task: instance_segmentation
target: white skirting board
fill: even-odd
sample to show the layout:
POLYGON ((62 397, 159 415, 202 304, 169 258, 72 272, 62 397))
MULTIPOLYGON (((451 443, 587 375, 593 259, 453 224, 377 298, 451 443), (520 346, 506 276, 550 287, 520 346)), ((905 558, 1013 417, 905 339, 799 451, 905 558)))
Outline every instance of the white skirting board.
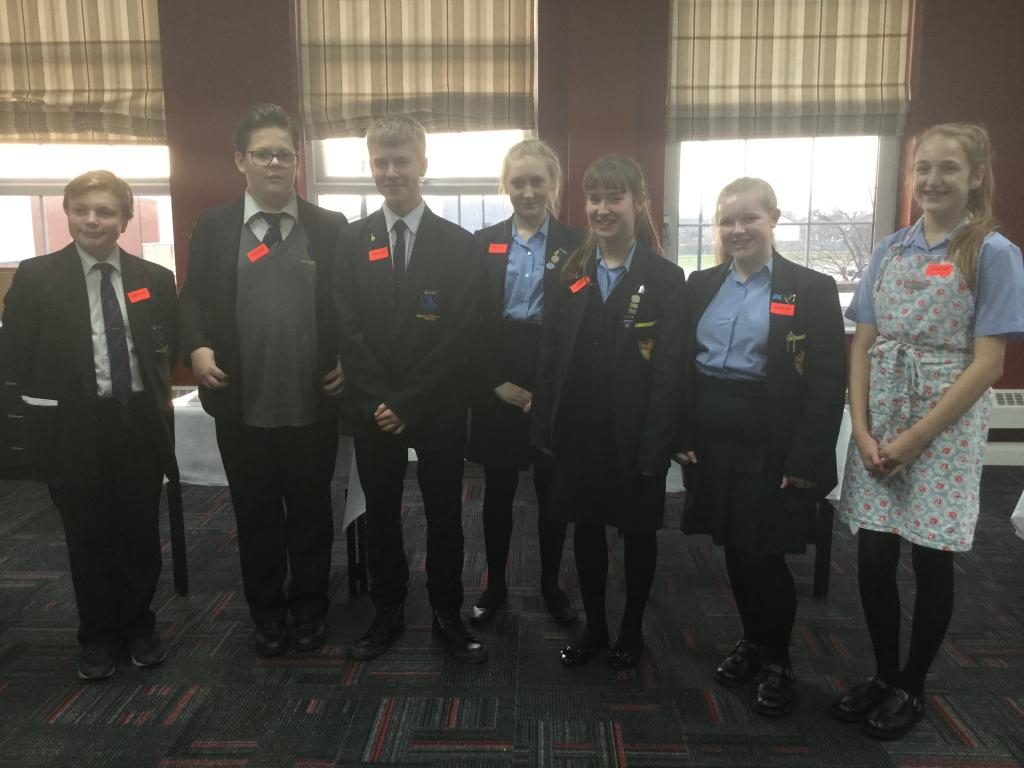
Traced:
POLYGON ((1024 466, 1024 442, 991 442, 987 444, 984 462, 984 466, 1024 466))

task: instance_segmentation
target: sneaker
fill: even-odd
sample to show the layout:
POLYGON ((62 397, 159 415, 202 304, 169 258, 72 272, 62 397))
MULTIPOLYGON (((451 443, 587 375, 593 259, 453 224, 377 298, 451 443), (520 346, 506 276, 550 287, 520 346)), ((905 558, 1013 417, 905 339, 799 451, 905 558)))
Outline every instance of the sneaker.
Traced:
POLYGON ((167 658, 167 649, 162 639, 152 634, 132 640, 129 645, 129 655, 134 666, 142 668, 157 666, 167 658))
POLYGON ((85 645, 81 651, 78 664, 78 675, 81 680, 94 681, 110 677, 114 672, 116 668, 117 645, 109 641, 97 641, 85 645))

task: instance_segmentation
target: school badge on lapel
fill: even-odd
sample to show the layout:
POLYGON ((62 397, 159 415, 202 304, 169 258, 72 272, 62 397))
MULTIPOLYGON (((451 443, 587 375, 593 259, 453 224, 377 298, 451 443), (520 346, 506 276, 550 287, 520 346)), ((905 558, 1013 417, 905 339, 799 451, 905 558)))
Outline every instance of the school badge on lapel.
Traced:
POLYGON ((639 353, 645 360, 650 361, 654 345, 654 341, 653 337, 648 339, 640 340, 638 344, 639 353))
POLYGON ((801 350, 794 355, 793 358, 794 365, 796 370, 799 375, 804 375, 804 369, 805 351, 801 350))
POLYGON ((556 269, 562 260, 566 257, 567 253, 565 249, 559 248, 551 254, 551 256, 545 264, 545 269, 549 270, 556 269))
POLYGON ((639 308, 641 297, 644 292, 644 286, 640 285, 636 293, 631 296, 626 313, 623 318, 623 326, 627 328, 634 326, 639 308))

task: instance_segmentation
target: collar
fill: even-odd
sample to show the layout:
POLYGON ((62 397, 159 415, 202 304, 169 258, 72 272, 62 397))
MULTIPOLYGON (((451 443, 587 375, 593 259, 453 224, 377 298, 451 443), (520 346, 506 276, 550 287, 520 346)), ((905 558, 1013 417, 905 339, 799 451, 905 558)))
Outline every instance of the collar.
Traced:
POLYGON ((425 201, 422 200, 412 211, 403 216, 399 216, 388 208, 386 204, 382 205, 382 210, 384 214, 388 232, 390 233, 396 221, 402 219, 406 225, 411 234, 415 236, 421 222, 424 212, 426 208, 425 201))
MULTIPOLYGON (((247 189, 244 196, 244 202, 243 221, 248 224, 263 211, 263 208, 255 199, 247 189)), ((297 195, 293 189, 285 205, 281 208, 280 212, 288 215, 292 220, 297 221, 298 217, 297 195)))
MULTIPOLYGON (((544 217, 545 218, 542 224, 532 237, 541 236, 546 241, 548 236, 550 221, 550 214, 544 217)), ((518 232, 514 215, 512 218, 512 236, 514 240, 519 240, 520 242, 524 242, 518 232)))
MULTIPOLYGON (((770 280, 773 275, 774 259, 774 251, 772 256, 766 264, 759 270, 748 277, 747 282, 767 272, 768 279, 770 280)), ((731 277, 737 282, 741 282, 735 272, 735 262, 730 260, 727 270, 727 275, 731 277)))
MULTIPOLYGON (((84 273, 88 275, 91 270, 101 261, 90 254, 75 243, 76 250, 81 261, 84 273)), ((119 247, 115 245, 112 252, 104 262, 112 265, 119 274, 121 273, 121 266, 120 251, 119 247)))
POLYGON ((609 272, 621 269, 628 271, 636 251, 637 243, 635 239, 633 244, 625 262, 621 267, 610 268, 605 264, 603 255, 599 242, 596 246, 596 260, 597 266, 609 272))
POLYGON ((968 223, 969 219, 965 216, 958 224, 939 241, 929 246, 923 232, 923 216, 917 220, 908 233, 904 242, 905 247, 913 244, 926 251, 932 250, 949 242, 954 235, 964 226, 968 223))

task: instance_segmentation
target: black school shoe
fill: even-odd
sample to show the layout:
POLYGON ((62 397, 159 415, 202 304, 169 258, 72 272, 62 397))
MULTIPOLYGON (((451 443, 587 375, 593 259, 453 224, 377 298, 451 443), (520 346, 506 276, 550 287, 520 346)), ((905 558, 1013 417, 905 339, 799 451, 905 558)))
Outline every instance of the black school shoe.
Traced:
POLYGON ((326 638, 326 625, 323 617, 315 616, 297 619, 292 632, 294 647, 297 651, 304 652, 317 650, 324 645, 326 638))
POLYGON ((576 667, 584 664, 607 647, 608 641, 607 630, 594 631, 586 626, 574 640, 560 651, 560 663, 566 667, 576 667))
POLYGON ((404 603, 393 607, 386 607, 378 608, 370 626, 364 635, 352 643, 349 652, 352 659, 363 661, 373 659, 380 655, 391 646, 404 629, 404 603))
POLYGON ((715 678, 720 684, 730 687, 741 685, 753 679, 761 669, 763 662, 763 652, 760 646, 746 640, 740 640, 715 670, 715 678))
POLYGON ((782 717, 791 713, 796 702, 796 680, 791 666, 784 666, 777 664, 772 663, 764 665, 764 677, 758 687, 755 702, 755 709, 758 714, 768 717, 782 717))
POLYGON ((642 634, 627 634, 622 633, 609 648, 606 659, 608 667, 615 670, 625 670, 635 668, 643 656, 644 646, 642 634))
POLYGON ((167 659, 167 649, 162 639, 152 633, 132 640, 128 647, 130 658, 134 666, 141 668, 157 667, 167 659))
POLYGON ((471 623, 478 625, 486 624, 493 619, 499 608, 507 601, 507 588, 493 588, 488 587, 479 597, 469 613, 471 623))
POLYGON ((900 688, 892 688, 887 698, 868 715, 863 724, 863 730, 870 737, 881 740, 894 740, 902 737, 922 718, 924 711, 924 696, 914 696, 900 688))
POLYGON ((887 698, 893 687, 874 675, 851 688, 845 695, 833 702, 831 709, 833 716, 837 719, 844 722, 863 722, 866 717, 887 698))
POLYGON ((473 635, 464 625, 457 611, 442 611, 434 610, 432 628, 434 633, 446 643, 454 658, 462 663, 481 663, 487 660, 488 654, 486 646, 473 635))
POLYGON ((262 656, 271 657, 281 655, 287 650, 289 642, 286 622, 279 620, 257 623, 254 627, 252 634, 252 639, 255 650, 262 656))
POLYGON ((88 643, 81 649, 78 665, 77 672, 80 679, 88 681, 98 681, 112 676, 116 668, 116 659, 119 648, 115 643, 104 640, 88 643))

